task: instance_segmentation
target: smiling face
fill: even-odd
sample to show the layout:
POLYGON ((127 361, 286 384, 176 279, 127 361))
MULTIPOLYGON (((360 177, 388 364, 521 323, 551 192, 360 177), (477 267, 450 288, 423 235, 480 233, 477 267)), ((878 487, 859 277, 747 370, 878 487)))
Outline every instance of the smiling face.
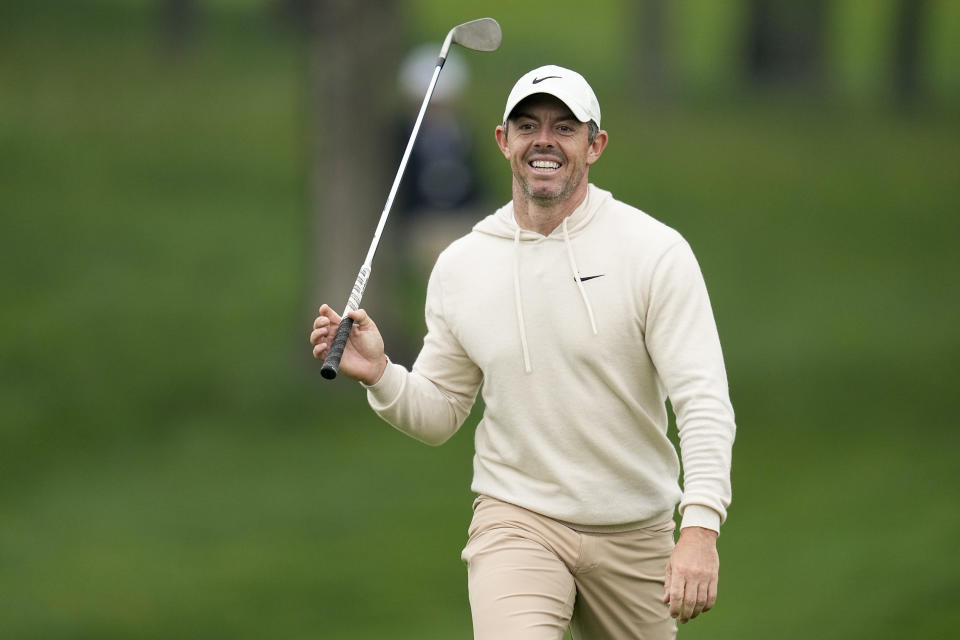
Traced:
POLYGON ((606 132, 601 131, 591 143, 588 125, 577 120, 567 106, 553 95, 535 94, 520 102, 513 111, 506 125, 497 127, 496 138, 501 151, 510 162, 514 177, 515 205, 518 195, 524 197, 528 203, 540 207, 552 208, 575 200, 572 205, 578 205, 586 191, 588 167, 600 157, 607 140, 606 132))

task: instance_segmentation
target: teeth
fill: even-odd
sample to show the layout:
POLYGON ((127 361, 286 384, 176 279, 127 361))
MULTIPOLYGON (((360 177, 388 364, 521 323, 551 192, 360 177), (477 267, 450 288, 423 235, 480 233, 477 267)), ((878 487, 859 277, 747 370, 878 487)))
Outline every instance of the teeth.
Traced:
POLYGON ((534 168, 549 169, 556 169, 560 167, 560 163, 553 161, 535 160, 530 163, 534 168))

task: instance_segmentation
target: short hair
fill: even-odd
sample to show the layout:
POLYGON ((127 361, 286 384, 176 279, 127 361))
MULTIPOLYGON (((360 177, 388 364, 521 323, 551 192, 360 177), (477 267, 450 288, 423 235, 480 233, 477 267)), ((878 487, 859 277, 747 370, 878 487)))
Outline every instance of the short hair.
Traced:
POLYGON ((594 120, 590 120, 587 124, 588 128, 588 141, 591 145, 594 142, 600 130, 598 124, 594 120))

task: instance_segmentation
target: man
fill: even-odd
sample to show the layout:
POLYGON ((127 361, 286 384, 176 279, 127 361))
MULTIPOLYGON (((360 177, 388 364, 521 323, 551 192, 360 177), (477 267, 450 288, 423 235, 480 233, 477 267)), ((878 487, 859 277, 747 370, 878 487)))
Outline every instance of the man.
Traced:
MULTIPOLYGON (((468 564, 468 585, 476 639, 560 639, 569 625, 575 638, 673 638, 678 618, 683 623, 712 608, 716 598, 719 561, 715 542, 731 496, 729 470, 735 428, 719 341, 702 274, 689 246, 678 233, 587 182, 590 166, 601 157, 609 136, 600 126, 600 105, 585 78, 567 69, 547 65, 522 76, 509 95, 502 125, 495 128, 496 141, 513 172, 513 199, 440 254, 430 278, 426 303, 427 336, 412 371, 388 361, 376 324, 362 309, 350 314, 356 322, 339 369, 365 385, 372 408, 393 426, 426 443, 440 445, 462 425, 481 387, 486 410, 475 434, 473 490, 478 494, 463 560, 468 564), (684 472, 684 490, 679 487, 680 460, 667 435, 667 397, 676 413, 684 472), (673 513, 678 504, 683 522, 675 545, 673 513)), ((311 334, 315 357, 323 359, 340 318, 324 304, 311 334)))

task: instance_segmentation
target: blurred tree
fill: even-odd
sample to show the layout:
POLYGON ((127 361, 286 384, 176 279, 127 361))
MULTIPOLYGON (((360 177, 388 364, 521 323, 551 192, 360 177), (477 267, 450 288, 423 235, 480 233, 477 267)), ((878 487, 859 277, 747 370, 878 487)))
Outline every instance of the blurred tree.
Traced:
MULTIPOLYGON (((365 256, 385 200, 390 178, 388 163, 392 157, 390 126, 395 99, 395 64, 400 38, 395 2, 382 0, 359 3, 352 0, 287 0, 294 11, 306 11, 308 36, 309 162, 308 173, 312 226, 310 305, 315 308, 319 302, 326 302, 341 312, 365 256)), ((397 335, 400 325, 389 243, 379 245, 373 272, 362 304, 375 316, 393 359, 409 365, 409 357, 397 335)))
POLYGON ((929 8, 928 0, 898 0, 896 13, 895 38, 893 53, 893 82, 894 98, 900 107, 911 107, 921 96, 922 89, 920 79, 921 72, 920 61, 922 47, 923 29, 929 8))
POLYGON ((169 53, 175 55, 179 54, 191 44, 196 33, 199 9, 197 0, 159 0, 159 16, 161 41, 165 50, 169 53))
POLYGON ((634 21, 637 25, 637 37, 633 38, 632 52, 634 68, 641 99, 645 101, 656 101, 669 91, 670 75, 669 61, 667 55, 668 12, 671 4, 666 0, 641 0, 631 5, 634 9, 634 21))
POLYGON ((282 21, 293 28, 301 30, 305 32, 309 31, 310 17, 314 0, 270 0, 269 6, 272 12, 276 14, 282 21))
POLYGON ((748 9, 746 35, 746 65, 748 78, 753 84, 763 86, 798 86, 808 89, 820 89, 823 85, 823 49, 825 26, 825 0, 806 0, 799 2, 792 0, 748 0, 748 9))

